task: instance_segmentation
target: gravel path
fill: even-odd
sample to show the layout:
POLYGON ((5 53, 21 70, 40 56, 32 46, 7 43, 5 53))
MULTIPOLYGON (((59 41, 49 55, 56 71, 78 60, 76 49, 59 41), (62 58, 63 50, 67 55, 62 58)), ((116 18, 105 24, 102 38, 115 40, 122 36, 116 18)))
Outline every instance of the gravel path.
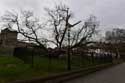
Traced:
POLYGON ((90 75, 79 78, 73 79, 75 80, 71 80, 68 82, 63 82, 66 83, 125 83, 125 63, 118 65, 114 67, 106 69, 106 70, 99 71, 94 73, 90 75))

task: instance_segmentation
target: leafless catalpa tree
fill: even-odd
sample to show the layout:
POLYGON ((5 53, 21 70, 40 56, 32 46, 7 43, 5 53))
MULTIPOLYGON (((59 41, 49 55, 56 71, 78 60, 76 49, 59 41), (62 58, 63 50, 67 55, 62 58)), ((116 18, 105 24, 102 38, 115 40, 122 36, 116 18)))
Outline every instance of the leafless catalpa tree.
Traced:
POLYGON ((2 16, 1 19, 4 23, 5 26, 6 24, 6 27, 14 29, 12 28, 16 28, 19 34, 20 34, 24 37, 23 41, 24 40, 35 43, 39 46, 41 47, 45 47, 43 43, 45 42, 43 38, 38 35, 41 33, 42 33, 43 26, 44 28, 45 26, 45 24, 41 24, 39 20, 40 19, 38 19, 35 17, 33 12, 29 11, 22 11, 21 13, 9 12, 9 11, 5 13, 6 14, 2 16), (38 31, 42 31, 40 33, 38 31))
POLYGON ((94 16, 90 16, 90 18, 81 26, 83 27, 79 26, 76 25, 78 25, 82 22, 81 21, 75 22, 72 20, 72 14, 68 7, 64 5, 58 5, 57 7, 56 5, 54 9, 47 9, 46 7, 46 10, 48 14, 49 18, 48 18, 53 31, 53 35, 54 39, 50 41, 53 42, 56 46, 57 48, 61 48, 66 45, 67 47, 66 43, 68 40, 68 29, 70 32, 70 44, 72 48, 77 47, 79 47, 81 45, 90 43, 89 39, 92 38, 93 35, 97 32, 96 28, 98 27, 99 23, 96 19, 96 17, 94 16))
POLYGON ((49 22, 50 24, 53 28, 53 33, 54 39, 53 43, 58 47, 56 48, 60 48, 61 49, 63 45, 63 43, 65 39, 68 29, 73 27, 80 23, 82 21, 75 22, 77 23, 72 24, 69 22, 72 16, 71 11, 70 13, 69 8, 64 5, 59 5, 61 6, 56 6, 54 9, 50 10, 51 9, 46 9, 47 12, 49 16, 49 22))
POLYGON ((48 14, 49 17, 48 20, 49 23, 52 28, 53 37, 54 37, 52 41, 48 40, 49 43, 49 41, 55 44, 58 49, 59 55, 58 53, 58 57, 61 53, 62 48, 64 47, 68 47, 67 52, 68 57, 67 58, 67 69, 70 70, 71 68, 71 63, 70 59, 71 53, 72 48, 78 47, 84 44, 87 44, 89 39, 96 33, 96 29, 98 25, 96 21, 96 17, 92 16, 85 22, 81 28, 79 27, 81 26, 77 26, 78 25, 82 22, 81 21, 75 22, 74 22, 72 18, 72 14, 68 7, 64 5, 58 5, 57 7, 56 5, 54 9, 47 9, 46 7, 46 10, 48 14), (76 26, 78 27, 76 29, 76 26))

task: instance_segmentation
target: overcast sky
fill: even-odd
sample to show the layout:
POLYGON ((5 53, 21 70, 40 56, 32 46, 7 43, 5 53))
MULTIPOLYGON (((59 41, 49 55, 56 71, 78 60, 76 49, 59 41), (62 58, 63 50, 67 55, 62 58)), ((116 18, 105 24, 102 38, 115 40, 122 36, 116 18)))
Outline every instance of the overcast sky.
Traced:
POLYGON ((22 10, 26 9, 31 10, 35 12, 36 12, 36 14, 40 15, 44 15, 43 13, 43 9, 46 7, 53 7, 55 3, 56 4, 57 4, 61 2, 62 2, 68 5, 74 14, 76 18, 77 19, 84 20, 88 17, 90 16, 88 15, 95 15, 98 19, 100 22, 100 28, 103 30, 107 30, 112 28, 112 26, 114 27, 119 26, 123 28, 124 28, 125 24, 124 25, 125 21, 125 0, 0 0, 0 15, 1 15, 7 10, 22 10))

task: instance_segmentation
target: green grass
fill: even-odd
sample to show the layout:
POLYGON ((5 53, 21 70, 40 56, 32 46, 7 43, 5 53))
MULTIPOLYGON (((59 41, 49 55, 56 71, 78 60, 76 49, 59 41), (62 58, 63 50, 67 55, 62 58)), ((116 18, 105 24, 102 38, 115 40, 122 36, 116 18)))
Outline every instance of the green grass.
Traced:
MULTIPOLYGON (((62 72, 67 71, 67 60, 65 56, 65 58, 61 58, 57 59, 59 58, 48 59, 48 57, 34 57, 34 61, 33 65, 30 63, 26 63, 23 61, 15 57, 11 56, 0 56, 0 83, 5 83, 11 81, 26 79, 30 79, 34 77, 45 76, 53 74, 62 72)), ((72 57, 71 60, 71 64, 72 70, 82 68, 84 68, 89 66, 99 64, 95 62, 93 63, 95 64, 92 63, 90 59, 87 59, 79 57, 72 57)))
POLYGON ((43 70, 51 73, 52 71, 52 73, 55 72, 53 73, 66 71, 66 61, 63 59, 51 59, 50 61, 47 57, 43 57, 41 58, 35 58, 34 63, 34 68, 38 70, 40 69, 41 70, 42 69, 43 70))
POLYGON ((16 80, 25 79, 29 79, 33 77, 44 76, 49 75, 55 73, 63 72, 66 71, 66 67, 65 67, 66 65, 65 60, 52 59, 51 62, 49 61, 47 57, 36 58, 35 57, 33 66, 32 68, 32 64, 27 64, 25 63, 21 60, 15 57, 9 56, 11 57, 7 56, 0 56, 0 83, 3 83, 16 80))
POLYGON ((10 56, 0 56, 0 65, 13 64, 22 64, 23 62, 23 61, 17 58, 10 56))
POLYGON ((0 83, 4 83, 8 81, 11 81, 19 79, 26 79, 36 76, 42 75, 46 75, 47 73, 47 72, 40 70, 42 71, 38 71, 33 68, 32 69, 30 64, 26 64, 21 60, 17 58, 10 56, 12 57, 4 56, 0 56, 0 83))

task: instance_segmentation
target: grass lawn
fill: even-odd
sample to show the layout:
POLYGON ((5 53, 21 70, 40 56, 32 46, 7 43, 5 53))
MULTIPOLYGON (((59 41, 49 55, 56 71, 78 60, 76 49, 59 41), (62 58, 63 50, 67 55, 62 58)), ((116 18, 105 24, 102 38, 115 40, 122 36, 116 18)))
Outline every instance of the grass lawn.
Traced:
MULTIPOLYGON (((35 56, 33 65, 31 64, 24 63, 23 61, 15 57, 9 56, 0 56, 0 83, 5 83, 11 81, 13 81, 23 79, 31 79, 33 77, 46 76, 51 74, 58 73, 66 71, 67 66, 67 62, 66 58, 56 59, 52 59, 50 60, 46 57, 36 57, 35 56)), ((72 67, 71 65, 72 69, 77 69, 82 67, 86 67, 90 65, 91 65, 93 64, 89 61, 91 60, 84 59, 73 57, 72 57, 71 61, 72 67)), ((95 62, 94 66, 96 64, 95 62)))
POLYGON ((20 79, 25 79, 32 78, 34 76, 46 75, 49 73, 44 71, 40 70, 38 72, 35 68, 31 68, 31 65, 30 64, 26 64, 21 60, 17 58, 13 57, 4 56, 0 56, 0 83, 6 83, 6 82, 15 80, 20 79))

